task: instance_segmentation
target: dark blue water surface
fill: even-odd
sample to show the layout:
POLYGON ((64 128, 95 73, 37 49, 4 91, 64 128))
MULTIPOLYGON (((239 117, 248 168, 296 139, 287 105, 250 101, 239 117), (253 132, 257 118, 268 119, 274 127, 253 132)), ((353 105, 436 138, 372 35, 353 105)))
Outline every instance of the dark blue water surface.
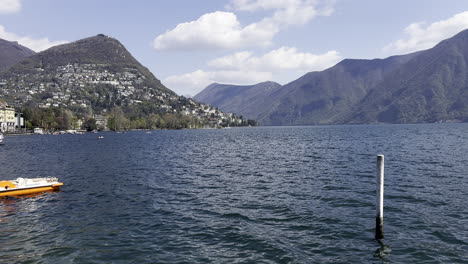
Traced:
POLYGON ((1 178, 57 176, 64 184, 60 191, 33 196, 0 199, 0 263, 468 263, 468 124, 429 125, 316 126, 306 127, 266 127, 216 130, 136 131, 123 134, 109 133, 77 135, 11 136, 0 149, 1 178), (374 238, 375 214, 375 154, 385 154, 385 238, 380 245, 374 238), (97 135, 103 135, 104 139, 98 140, 97 135))

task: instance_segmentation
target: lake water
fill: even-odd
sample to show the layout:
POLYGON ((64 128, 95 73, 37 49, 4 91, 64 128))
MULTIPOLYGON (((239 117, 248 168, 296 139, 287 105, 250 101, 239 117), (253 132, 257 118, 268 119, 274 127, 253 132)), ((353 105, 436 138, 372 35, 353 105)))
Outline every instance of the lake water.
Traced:
POLYGON ((0 263, 467 263, 468 253, 468 124, 432 124, 428 125, 386 125, 235 128, 218 130, 143 131, 73 135, 16 136, 7 138, 0 148, 1 179, 55 176, 65 183, 61 191, 32 196, 0 199, 0 263), (375 162, 377 154, 385 154, 385 205, 384 238, 380 244, 374 238, 375 216, 375 162), (97 135, 103 135, 104 139, 98 140, 97 135))

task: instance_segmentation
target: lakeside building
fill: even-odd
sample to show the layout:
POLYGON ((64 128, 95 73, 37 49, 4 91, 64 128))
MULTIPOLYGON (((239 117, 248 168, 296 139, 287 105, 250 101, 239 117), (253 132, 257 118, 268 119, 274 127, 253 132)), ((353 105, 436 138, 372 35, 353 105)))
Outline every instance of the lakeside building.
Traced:
POLYGON ((84 121, 83 119, 77 119, 76 122, 73 123, 73 129, 81 129, 83 127, 84 121))
POLYGON ((19 129, 25 128, 25 124, 24 120, 23 113, 17 112, 15 114, 15 129, 17 130, 21 130, 19 129))
POLYGON ((101 130, 106 130, 108 129, 107 124, 107 118, 103 117, 105 116, 99 115, 94 115, 94 119, 96 120, 96 124, 100 131, 101 130))
POLYGON ((44 132, 43 128, 36 127, 38 128, 34 128, 34 134, 39 134, 40 135, 44 134, 44 132))
POLYGON ((0 128, 1 132, 12 132, 16 131, 16 126, 15 109, 5 104, 1 105, 0 106, 0 128))

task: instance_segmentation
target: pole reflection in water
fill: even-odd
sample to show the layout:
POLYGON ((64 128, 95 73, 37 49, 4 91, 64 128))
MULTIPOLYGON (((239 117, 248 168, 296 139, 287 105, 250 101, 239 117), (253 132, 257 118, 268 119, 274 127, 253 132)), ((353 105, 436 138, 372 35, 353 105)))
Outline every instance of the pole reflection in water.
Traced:
POLYGON ((383 263, 388 264, 386 263, 391 263, 391 262, 388 258, 390 255, 391 250, 389 245, 385 245, 381 240, 377 240, 378 244, 379 242, 380 247, 376 249, 373 253, 373 256, 380 259, 382 262, 383 263))

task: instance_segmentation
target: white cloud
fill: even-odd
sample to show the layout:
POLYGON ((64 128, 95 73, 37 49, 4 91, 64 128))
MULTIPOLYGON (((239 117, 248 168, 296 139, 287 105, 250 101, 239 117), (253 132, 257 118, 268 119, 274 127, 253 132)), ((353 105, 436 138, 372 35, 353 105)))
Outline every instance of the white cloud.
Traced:
POLYGON ((468 10, 450 17, 446 20, 439 21, 428 25, 424 22, 412 23, 403 30, 409 37, 405 39, 400 39, 388 45, 383 48, 384 52, 395 52, 404 53, 411 52, 430 48, 432 47, 444 39, 448 38, 465 29, 468 28, 468 10))
POLYGON ((327 16, 334 12, 333 6, 336 2, 333 0, 232 0, 228 6, 227 4, 227 9, 252 12, 260 10, 276 10, 270 19, 279 25, 284 25, 305 24, 318 15, 327 16))
POLYGON ((229 70, 235 70, 240 69, 241 65, 245 65, 248 60, 252 58, 252 52, 244 51, 240 52, 238 52, 234 54, 214 59, 209 62, 208 61, 208 65, 218 69, 229 70))
POLYGON ((69 42, 67 41, 51 41, 47 38, 34 38, 27 36, 20 36, 16 34, 11 32, 7 32, 4 27, 0 24, 0 38, 11 41, 16 41, 20 44, 29 48, 37 52, 39 52, 47 49, 53 46, 59 45, 62 44, 69 42))
POLYGON ((0 0, 0 14, 15 13, 20 11, 21 9, 21 0, 0 0))
POLYGON ((277 82, 280 75, 292 75, 298 77, 310 71, 316 71, 323 70, 337 63, 341 58, 337 51, 330 51, 323 54, 315 55, 316 54, 298 52, 296 48, 286 47, 282 47, 269 52, 261 56, 254 56, 251 52, 245 51, 218 58, 208 62, 209 70, 198 70, 190 73, 170 76, 163 81, 168 87, 183 95, 195 95, 211 83, 224 83, 242 85, 248 85, 275 79, 277 82))
POLYGON ((273 77, 270 72, 259 72, 237 71, 210 71, 198 70, 193 72, 179 75, 174 75, 164 79, 163 83, 168 87, 181 95, 187 95, 194 96, 207 86, 213 83, 233 83, 241 85, 253 84, 269 80, 273 77))
MULTIPOLYGON (((332 13, 335 0, 231 0, 227 8, 230 12, 215 12, 206 14, 194 21, 182 23, 155 38, 153 42, 153 47, 158 50, 186 50, 237 49, 255 47, 264 47, 272 44, 273 37, 289 25, 304 25, 317 16, 327 16, 332 13), (257 22, 243 26, 234 12, 257 12, 269 14, 257 22)), ((194 95, 211 83, 253 84, 274 79, 272 78, 285 80, 284 75, 290 75, 299 76, 309 71, 322 70, 335 64, 341 59, 337 51, 331 51, 318 55, 300 52, 296 48, 282 47, 260 56, 254 56, 252 52, 244 51, 209 61, 207 70, 200 69, 189 73, 170 76, 164 79, 164 83, 179 94, 187 94, 194 95)))
POLYGON ((229 9, 239 10, 244 11, 255 11, 260 10, 279 9, 287 7, 285 6, 295 5, 303 1, 297 0, 231 0, 227 7, 229 9))
POLYGON ((238 70, 247 69, 251 71, 262 71, 279 72, 287 70, 304 71, 306 72, 323 70, 336 64, 341 58, 338 52, 333 50, 319 55, 308 53, 298 52, 296 48, 290 47, 282 47, 269 52, 261 56, 253 56, 251 52, 244 51, 223 57, 215 59, 209 62, 208 65, 214 68, 224 70, 238 70))
POLYGON ((202 15, 201 17, 194 21, 178 24, 175 28, 164 33, 156 37, 153 42, 153 47, 157 50, 183 50, 236 49, 250 47, 266 46, 271 44, 273 38, 280 30, 289 25, 300 25, 305 24, 318 15, 330 15, 333 11, 334 0, 233 0, 227 8, 236 11, 244 11, 273 10, 273 14, 254 23, 244 26, 241 25, 235 13, 219 11, 202 15))
POLYGON ((217 11, 217 12, 205 14, 195 21, 179 24, 173 29, 157 37, 153 42, 153 47, 157 50, 186 50, 209 49, 232 49, 255 45, 268 45, 278 30, 276 27, 266 23, 254 23, 243 28, 234 13, 217 11))

